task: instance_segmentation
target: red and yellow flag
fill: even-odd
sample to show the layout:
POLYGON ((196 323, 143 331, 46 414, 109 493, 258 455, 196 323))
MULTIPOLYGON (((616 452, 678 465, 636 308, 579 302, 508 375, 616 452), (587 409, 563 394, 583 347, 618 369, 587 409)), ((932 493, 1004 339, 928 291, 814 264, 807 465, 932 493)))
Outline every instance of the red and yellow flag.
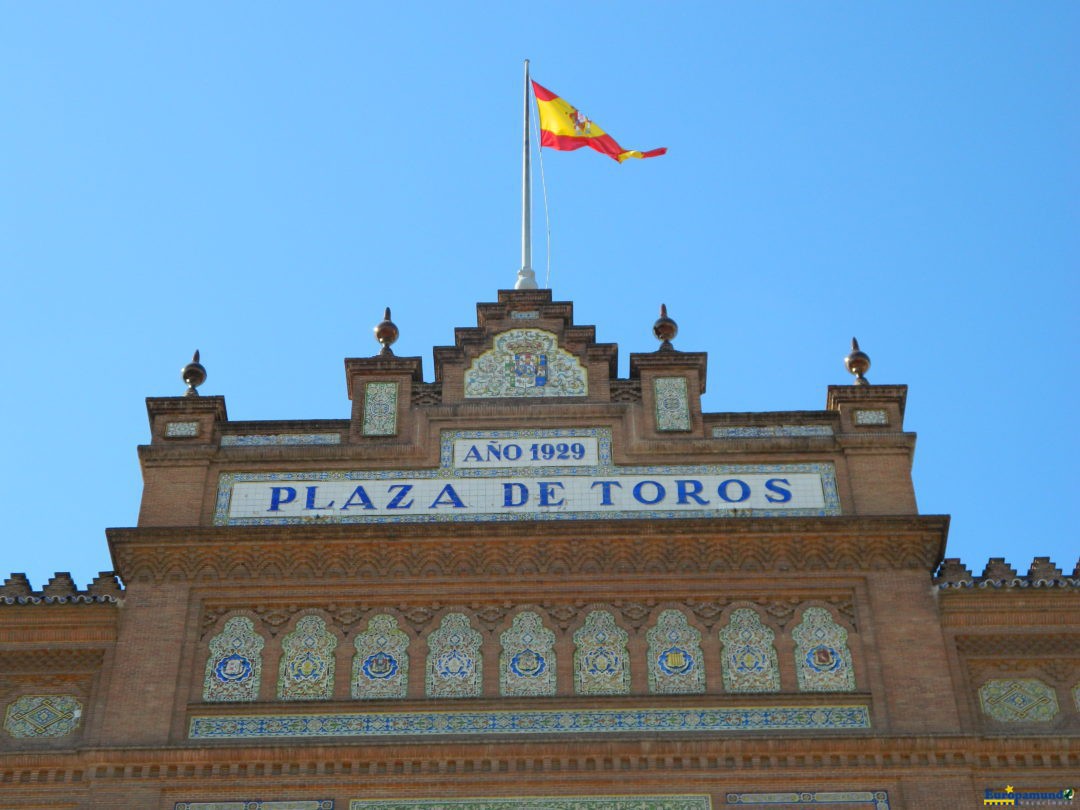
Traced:
POLYGON ((667 148, 659 148, 644 152, 635 150, 625 150, 616 141, 594 122, 566 101, 532 80, 532 85, 538 108, 541 134, 541 145, 560 151, 574 150, 587 146, 620 162, 630 158, 648 158, 666 154, 667 148))

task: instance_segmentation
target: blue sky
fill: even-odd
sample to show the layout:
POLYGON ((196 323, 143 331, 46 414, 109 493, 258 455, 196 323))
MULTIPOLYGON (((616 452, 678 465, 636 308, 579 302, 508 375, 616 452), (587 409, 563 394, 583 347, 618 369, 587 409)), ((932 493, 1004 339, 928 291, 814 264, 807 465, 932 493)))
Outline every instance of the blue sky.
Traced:
MULTIPOLYGON (((79 583, 110 567, 103 529, 135 525, 141 488, 136 446, 148 440, 144 397, 181 394, 178 370, 198 347, 210 374, 203 393, 225 395, 231 419, 347 418, 342 358, 374 353, 371 327, 389 304, 402 333, 396 353, 421 356, 431 380, 431 347, 453 343, 453 327, 475 323, 475 304, 512 285, 519 262, 521 62, 530 57, 535 78, 588 113, 627 148, 669 147, 666 157, 620 165, 589 150, 543 155, 551 215, 551 287, 604 342, 618 342, 623 376, 629 353, 656 347, 649 328, 662 301, 680 324, 677 348, 709 352, 707 411, 822 409, 828 385, 848 382, 841 361, 853 333, 873 359, 870 381, 910 385, 906 426, 919 434, 914 476, 921 512, 953 515, 949 552, 979 572, 989 556, 1003 556, 1024 572, 1034 555, 1048 555, 1068 571, 1077 564, 1077 266, 1080 255, 1079 5, 1073 2, 739 3, 0 3, 0 263, 5 381, 1 494, 4 571, 26 571, 37 587, 56 570, 71 570, 79 583)), ((545 279, 542 205, 537 176, 535 266, 545 279)))

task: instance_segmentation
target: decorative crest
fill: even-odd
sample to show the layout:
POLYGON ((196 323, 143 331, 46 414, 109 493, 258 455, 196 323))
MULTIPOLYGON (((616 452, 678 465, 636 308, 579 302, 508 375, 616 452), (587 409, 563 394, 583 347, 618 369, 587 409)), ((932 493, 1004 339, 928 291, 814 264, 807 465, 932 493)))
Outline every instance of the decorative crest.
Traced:
POLYGON ((659 350, 674 350, 671 342, 676 336, 678 332, 678 327, 676 322, 668 316, 667 309, 665 304, 660 304, 660 317, 653 323, 653 332, 655 336, 661 343, 659 350))
POLYGON ((868 355, 860 349, 857 339, 853 336, 851 353, 845 357, 844 361, 847 371, 855 376, 854 384, 865 386, 870 384, 864 375, 871 365, 870 359, 868 355))
POLYGON ((188 387, 184 395, 188 397, 195 397, 200 396, 196 388, 204 383, 208 375, 205 368, 200 362, 200 352, 196 350, 190 363, 183 367, 181 372, 182 380, 188 387))
POLYGON ((383 346, 378 355, 394 355, 390 347, 398 339, 399 333, 398 327, 391 321, 391 309, 385 308, 383 321, 378 324, 374 327, 375 339, 383 346))

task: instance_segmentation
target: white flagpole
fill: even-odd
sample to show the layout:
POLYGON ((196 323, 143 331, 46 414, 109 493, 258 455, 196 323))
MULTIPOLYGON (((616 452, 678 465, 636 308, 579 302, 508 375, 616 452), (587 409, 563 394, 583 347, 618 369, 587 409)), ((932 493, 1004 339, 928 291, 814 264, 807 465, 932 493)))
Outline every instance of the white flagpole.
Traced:
POLYGON ((521 290, 538 288, 535 278, 535 274, 531 266, 531 176, 530 153, 530 92, 529 59, 524 61, 524 116, 523 149, 522 210, 522 265, 518 272, 515 288, 521 290))

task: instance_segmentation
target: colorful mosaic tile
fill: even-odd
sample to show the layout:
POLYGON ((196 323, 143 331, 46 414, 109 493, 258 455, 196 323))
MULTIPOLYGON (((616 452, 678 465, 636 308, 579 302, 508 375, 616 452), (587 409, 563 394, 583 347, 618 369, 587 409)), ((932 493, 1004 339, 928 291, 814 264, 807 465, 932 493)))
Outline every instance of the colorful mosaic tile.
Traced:
POLYGON ((377 712, 326 714, 196 715, 189 722, 189 739, 256 739, 342 737, 381 738, 405 736, 458 736, 583 734, 670 733, 744 733, 750 731, 831 731, 862 730, 871 728, 867 705, 814 706, 767 706, 745 707, 586 709, 377 712))
POLYGON ((836 623, 828 610, 818 607, 810 607, 804 611, 801 623, 793 629, 792 636, 795 643, 795 660, 799 691, 821 692, 852 691, 856 688, 851 656, 847 643, 847 631, 836 623))
POLYGON ((261 678, 263 639, 255 630, 251 618, 238 616, 228 619, 221 633, 211 639, 204 681, 203 700, 212 702, 225 701, 257 701, 261 678))
POLYGON ((8 705, 5 716, 4 727, 8 734, 15 738, 55 738, 69 735, 79 726, 83 708, 81 702, 73 695, 22 695, 8 705))
POLYGON ((653 380, 656 426, 657 431, 689 431, 691 427, 687 381, 685 377, 660 377, 653 380))
POLYGON ((198 435, 199 431, 199 423, 196 421, 188 421, 184 422, 170 422, 166 424, 165 436, 169 438, 194 437, 198 435))
POLYGON ((575 691, 579 694, 611 695, 630 693, 631 675, 627 647, 628 633, 617 625, 613 615, 607 610, 593 610, 588 614, 582 627, 576 631, 573 638, 575 646, 574 664, 575 678, 575 691))
POLYGON ((993 679, 985 682, 979 689, 980 704, 983 712, 990 717, 1000 722, 1010 723, 1049 722, 1059 713, 1059 706, 1055 690, 1038 679, 993 679))
POLYGON ((354 642, 356 652, 353 659, 352 683, 351 690, 352 697, 362 699, 393 698, 404 698, 407 693, 409 658, 407 650, 409 643, 409 636, 398 628, 397 620, 391 615, 379 614, 371 617, 367 630, 357 635, 354 642))
POLYGON ((282 639, 282 656, 279 669, 278 698, 284 700, 330 699, 333 694, 335 667, 334 651, 337 645, 337 638, 326 627, 325 621, 320 616, 306 615, 298 621, 294 630, 282 639))
POLYGON ((429 697, 463 698, 480 696, 482 692, 482 659, 480 653, 482 635, 471 627, 467 616, 457 613, 450 613, 443 617, 440 627, 428 636, 429 650, 426 677, 426 692, 429 697))
POLYGON ((174 805, 174 810, 334 810, 334 800, 263 801, 253 800, 245 801, 197 802, 179 802, 174 805))
POLYGON ((774 645, 775 632, 763 624, 756 610, 743 608, 733 611, 727 624, 719 633, 722 646, 722 671, 725 690, 732 692, 774 692, 780 690, 780 676, 776 651, 774 645))
POLYGON ((511 627, 500 635, 502 650, 500 656, 500 693, 505 696, 543 696, 554 695, 556 691, 556 657, 554 649, 555 634, 543 625, 543 620, 536 612, 522 611, 515 616, 511 627))
POLYGON ((705 690, 705 677, 702 653, 700 647, 701 634, 698 630, 688 625, 686 615, 677 609, 664 610, 659 616, 656 625, 647 632, 648 650, 648 669, 649 690, 653 693, 699 693, 705 690))
POLYGON ((302 434, 262 434, 240 435, 222 435, 220 443, 222 447, 292 446, 337 445, 341 443, 341 435, 337 433, 304 433, 302 434))
POLYGON ((397 435, 398 382, 368 382, 365 387, 363 427, 363 435, 370 436, 397 435))
POLYGON ((830 425, 781 425, 777 426, 730 426, 726 427, 716 426, 712 427, 712 437, 728 439, 790 437, 818 437, 835 435, 833 429, 830 425))
POLYGON ((858 409, 854 411, 854 424, 859 425, 864 425, 880 426, 888 424, 888 416, 887 411, 880 409, 858 409))
POLYGON ((773 806, 815 804, 847 804, 860 806, 868 810, 891 810, 887 791, 820 791, 811 792, 757 793, 727 794, 725 802, 729 805, 769 805, 773 806))
POLYGON ((578 797, 563 796, 539 797, 441 799, 352 800, 349 810, 711 810, 711 799, 704 795, 664 795, 660 796, 600 796, 578 797))
POLYGON ((520 328, 512 329, 495 336, 492 349, 475 358, 465 373, 465 398, 524 397, 583 397, 588 395, 588 381, 587 372, 574 355, 558 347, 556 335, 545 330, 520 328))

